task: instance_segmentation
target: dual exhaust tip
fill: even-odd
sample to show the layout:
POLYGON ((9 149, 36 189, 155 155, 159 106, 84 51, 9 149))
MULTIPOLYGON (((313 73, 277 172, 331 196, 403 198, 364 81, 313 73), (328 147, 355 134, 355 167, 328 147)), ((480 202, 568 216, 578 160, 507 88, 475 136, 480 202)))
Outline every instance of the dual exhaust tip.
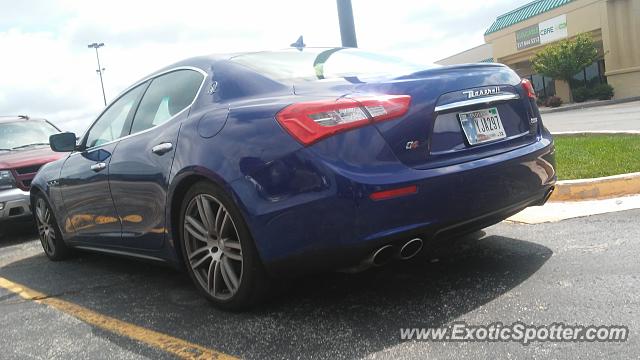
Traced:
POLYGON ((371 265, 376 266, 381 266, 388 263, 394 259, 407 260, 412 258, 419 253, 423 246, 423 240, 419 238, 414 238, 405 243, 398 251, 394 245, 385 245, 378 249, 371 255, 370 260, 371 265))

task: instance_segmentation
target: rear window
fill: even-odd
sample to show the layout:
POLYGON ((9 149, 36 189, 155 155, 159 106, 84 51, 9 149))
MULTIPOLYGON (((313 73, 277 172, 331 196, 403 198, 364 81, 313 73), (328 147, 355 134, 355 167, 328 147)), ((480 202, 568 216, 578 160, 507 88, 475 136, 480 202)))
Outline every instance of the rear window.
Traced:
POLYGON ((325 79, 353 77, 369 77, 387 75, 404 75, 434 67, 437 65, 414 62, 391 56, 349 48, 334 48, 316 49, 310 48, 299 51, 295 49, 279 51, 245 54, 234 57, 230 60, 248 67, 274 80, 306 80, 310 81, 325 79))

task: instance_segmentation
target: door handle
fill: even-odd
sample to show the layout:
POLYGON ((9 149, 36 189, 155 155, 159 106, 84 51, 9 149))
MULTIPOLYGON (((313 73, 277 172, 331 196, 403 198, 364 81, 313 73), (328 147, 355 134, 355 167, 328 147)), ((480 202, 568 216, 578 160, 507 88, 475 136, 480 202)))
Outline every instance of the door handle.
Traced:
POLYGON ((162 143, 157 145, 152 148, 152 151, 153 153, 158 155, 162 155, 172 150, 173 148, 173 144, 171 143, 165 142, 167 143, 162 143))
POLYGON ((106 163, 100 162, 102 163, 97 163, 90 166, 92 167, 90 167, 92 171, 97 172, 104 170, 107 166, 106 163))

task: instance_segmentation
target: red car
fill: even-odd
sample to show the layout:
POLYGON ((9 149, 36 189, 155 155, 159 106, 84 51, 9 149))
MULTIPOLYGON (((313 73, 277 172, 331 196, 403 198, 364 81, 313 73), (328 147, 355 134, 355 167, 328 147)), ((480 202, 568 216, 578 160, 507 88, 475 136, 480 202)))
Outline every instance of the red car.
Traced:
POLYGON ((33 119, 26 116, 2 116, 0 120, 0 221, 19 218, 26 218, 31 216, 30 205, 30 186, 33 178, 42 165, 60 158, 65 154, 52 152, 49 145, 49 136, 61 132, 58 128, 44 119, 33 119))

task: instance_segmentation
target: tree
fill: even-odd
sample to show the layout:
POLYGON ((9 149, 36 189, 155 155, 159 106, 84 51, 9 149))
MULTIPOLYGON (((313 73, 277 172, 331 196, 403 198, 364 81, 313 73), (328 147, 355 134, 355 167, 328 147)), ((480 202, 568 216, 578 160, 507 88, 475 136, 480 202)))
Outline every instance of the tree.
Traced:
POLYGON ((569 83, 570 95, 570 100, 573 101, 573 96, 570 81, 574 75, 589 65, 596 61, 598 56, 596 47, 591 36, 584 33, 573 38, 557 42, 546 47, 534 55, 531 61, 533 70, 536 72, 552 78, 565 81, 569 83))

